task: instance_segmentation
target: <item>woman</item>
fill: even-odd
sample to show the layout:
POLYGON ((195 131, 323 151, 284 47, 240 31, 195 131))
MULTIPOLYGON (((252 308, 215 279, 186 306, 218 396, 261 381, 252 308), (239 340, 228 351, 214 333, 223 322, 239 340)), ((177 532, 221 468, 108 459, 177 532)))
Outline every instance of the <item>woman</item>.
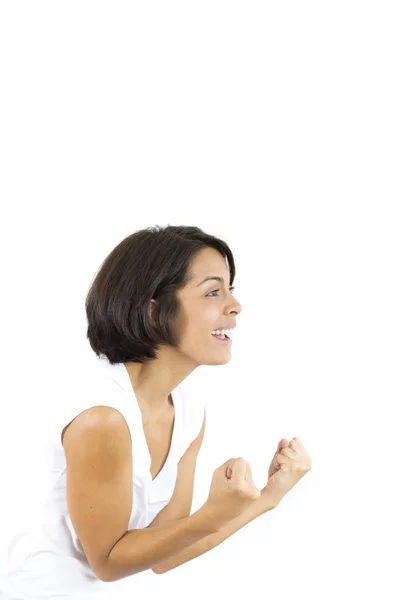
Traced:
POLYGON ((229 245, 197 228, 171 225, 137 231, 120 242, 103 262, 91 285, 86 299, 87 335, 92 352, 83 374, 78 392, 58 411, 52 426, 53 437, 47 453, 47 466, 53 476, 43 510, 30 529, 19 533, 11 542, 6 582, 8 598, 86 598, 105 589, 112 593, 112 582, 148 569, 162 573, 210 549, 255 517, 275 507, 287 492, 311 467, 311 461, 299 439, 281 440, 270 467, 267 485, 260 491, 253 484, 249 465, 243 458, 231 459, 215 470, 207 502, 191 516, 191 510, 196 461, 204 437, 206 415, 204 401, 191 401, 183 382, 200 365, 225 365, 231 358, 229 334, 236 325, 241 306, 234 296, 235 263, 229 245))

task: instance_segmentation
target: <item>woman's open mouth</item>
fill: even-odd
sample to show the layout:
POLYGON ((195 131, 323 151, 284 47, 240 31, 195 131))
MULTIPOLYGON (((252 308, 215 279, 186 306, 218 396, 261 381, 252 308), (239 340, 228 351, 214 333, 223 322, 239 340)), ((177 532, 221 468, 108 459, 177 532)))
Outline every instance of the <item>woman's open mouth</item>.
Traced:
POLYGON ((212 334, 212 337, 218 342, 224 344, 232 344, 232 340, 225 334, 212 334))

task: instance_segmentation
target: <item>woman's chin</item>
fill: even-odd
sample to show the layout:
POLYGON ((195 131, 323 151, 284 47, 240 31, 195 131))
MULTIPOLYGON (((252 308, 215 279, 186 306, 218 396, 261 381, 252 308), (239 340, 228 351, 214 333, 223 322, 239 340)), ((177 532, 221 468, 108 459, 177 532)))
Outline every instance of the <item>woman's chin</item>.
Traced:
POLYGON ((208 366, 217 365, 222 365, 226 364, 230 361, 232 357, 230 351, 223 353, 219 356, 215 356, 217 355, 207 357, 203 363, 205 365, 210 365, 208 366))

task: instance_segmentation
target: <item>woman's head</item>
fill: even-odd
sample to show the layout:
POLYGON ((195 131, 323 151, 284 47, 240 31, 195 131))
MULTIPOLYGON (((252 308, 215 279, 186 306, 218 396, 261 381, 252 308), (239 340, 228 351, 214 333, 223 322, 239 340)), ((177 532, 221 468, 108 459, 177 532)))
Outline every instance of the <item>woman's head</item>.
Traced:
POLYGON ((169 225, 165 227, 157 226, 137 231, 122 240, 105 259, 97 272, 88 292, 85 305, 88 324, 87 337, 92 348, 97 355, 104 354, 111 363, 128 362, 146 363, 157 358, 157 350, 160 345, 173 347, 200 364, 223 364, 230 356, 229 346, 217 341, 211 335, 212 330, 225 326, 235 326, 236 316, 241 310, 241 306, 230 293, 235 276, 235 265, 233 255, 228 245, 222 240, 206 233, 197 227, 169 225), (210 280, 201 284, 204 279, 211 276, 223 277, 223 284, 210 280))

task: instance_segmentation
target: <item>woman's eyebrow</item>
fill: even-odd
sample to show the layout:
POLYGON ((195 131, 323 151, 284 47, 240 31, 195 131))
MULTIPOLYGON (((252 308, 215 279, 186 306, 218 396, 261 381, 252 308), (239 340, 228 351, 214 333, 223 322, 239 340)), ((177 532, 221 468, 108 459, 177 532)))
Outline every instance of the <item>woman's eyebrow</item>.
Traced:
POLYGON ((198 287, 204 283, 210 280, 216 280, 223 284, 224 284, 224 279, 223 277, 215 276, 209 276, 207 277, 196 286, 198 287))

